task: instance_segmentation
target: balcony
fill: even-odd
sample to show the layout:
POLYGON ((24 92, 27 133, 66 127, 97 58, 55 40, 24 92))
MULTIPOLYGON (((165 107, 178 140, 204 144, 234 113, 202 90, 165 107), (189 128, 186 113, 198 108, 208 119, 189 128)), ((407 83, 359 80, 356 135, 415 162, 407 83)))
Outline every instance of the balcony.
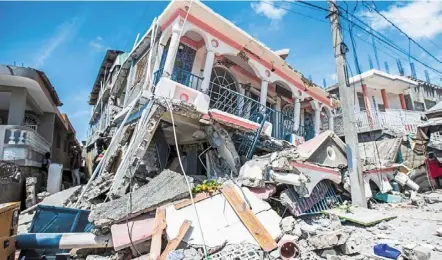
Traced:
MULTIPOLYGON (((417 130, 417 126, 422 123, 421 117, 421 113, 417 111, 409 111, 397 109, 389 109, 384 112, 376 111, 372 113, 372 117, 370 121, 370 119, 365 111, 359 111, 355 112, 355 116, 357 127, 358 133, 368 132, 375 130, 382 130, 386 129, 391 130, 395 132, 401 132, 405 134, 415 134, 417 130)), ((335 122, 334 129, 336 134, 340 136, 344 135, 344 130, 343 126, 342 115, 340 115, 335 117, 335 122)))
POLYGON ((41 167, 41 164, 44 154, 51 151, 51 144, 31 128, 24 126, 2 125, 0 127, 0 159, 8 161, 12 161, 17 164, 23 166, 41 167))
MULTIPOLYGON (((200 90, 201 84, 203 80, 203 78, 193 74, 180 68, 175 67, 171 76, 171 79, 179 83, 196 90, 200 90)), ((155 86, 159 81, 163 74, 163 68, 161 68, 155 72, 153 78, 153 82, 155 86)))
MULTIPOLYGON (((233 115, 237 117, 251 121, 260 125, 265 115, 267 117, 266 121, 272 123, 272 130, 271 135, 275 138, 284 140, 288 140, 292 133, 294 122, 292 117, 281 112, 262 105, 257 101, 251 98, 241 94, 229 88, 216 84, 212 83, 206 94, 209 96, 209 109, 216 110, 233 115)), ((190 88, 199 91, 203 78, 182 70, 175 68, 170 80, 172 80, 190 88)), ((154 84, 157 85, 163 74, 163 69, 160 69, 154 73, 153 80, 154 84)))

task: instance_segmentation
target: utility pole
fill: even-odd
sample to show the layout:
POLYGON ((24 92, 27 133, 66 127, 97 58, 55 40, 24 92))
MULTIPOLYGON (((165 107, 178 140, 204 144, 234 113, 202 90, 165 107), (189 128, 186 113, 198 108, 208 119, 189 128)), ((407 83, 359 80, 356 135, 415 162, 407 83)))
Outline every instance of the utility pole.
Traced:
POLYGON ((350 179, 352 203, 355 205, 366 208, 367 204, 365 196, 365 189, 360 160, 357 129, 355 124, 354 95, 350 93, 351 88, 348 84, 348 80, 347 69, 345 59, 345 55, 347 48, 343 42, 339 18, 339 12, 336 4, 336 0, 328 0, 330 12, 329 16, 331 24, 332 37, 335 57, 337 75, 339 87, 340 98, 343 120, 343 124, 345 137, 348 168, 350 179))

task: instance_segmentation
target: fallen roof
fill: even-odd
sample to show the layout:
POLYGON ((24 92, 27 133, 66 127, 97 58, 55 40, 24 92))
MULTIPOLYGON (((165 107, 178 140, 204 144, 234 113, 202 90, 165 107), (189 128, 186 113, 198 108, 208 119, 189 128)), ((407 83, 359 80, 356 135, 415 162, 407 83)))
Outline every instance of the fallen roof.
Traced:
POLYGON ((89 104, 92 105, 96 104, 97 98, 98 100, 98 95, 101 88, 101 82, 104 77, 106 70, 110 69, 114 63, 117 58, 119 54, 123 53, 123 51, 117 50, 107 50, 98 73, 97 77, 93 86, 92 92, 90 94, 89 104))
POLYGON ((328 130, 319 134, 319 135, 312 139, 298 146, 297 151, 300 155, 299 159, 303 160, 307 160, 318 149, 329 137, 333 139, 333 140, 338 146, 341 149, 345 152, 345 143, 333 132, 329 130, 328 130))
POLYGON ((364 162, 364 170, 368 170, 374 168, 380 168, 391 165, 395 163, 402 140, 399 136, 398 138, 386 139, 378 141, 359 143, 359 147, 360 157, 364 162))

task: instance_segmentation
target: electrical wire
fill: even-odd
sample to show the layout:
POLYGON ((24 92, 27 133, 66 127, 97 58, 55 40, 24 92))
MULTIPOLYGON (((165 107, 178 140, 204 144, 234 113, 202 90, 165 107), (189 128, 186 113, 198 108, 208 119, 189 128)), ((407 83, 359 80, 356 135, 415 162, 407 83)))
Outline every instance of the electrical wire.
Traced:
POLYGON ((376 5, 374 1, 372 1, 373 5, 374 6, 370 6, 368 3, 364 2, 363 1, 364 6, 366 6, 369 11, 373 10, 380 16, 395 28, 409 39, 409 41, 411 41, 415 44, 431 57, 440 63, 442 63, 442 61, 429 52, 429 51, 416 41, 412 38, 406 33, 401 29, 394 23, 378 10, 376 5))
MULTIPOLYGON (((408 55, 411 54, 400 47, 387 37, 383 35, 364 22, 359 19, 356 15, 352 14, 355 20, 361 23, 361 25, 353 21, 347 16, 345 16, 340 13, 338 15, 350 23, 354 23, 355 26, 359 28, 367 34, 371 35, 384 44, 400 52, 404 55, 408 56, 420 64, 424 66, 432 71, 442 75, 442 71, 439 70, 415 57, 416 56, 408 55), (365 29, 364 27, 371 29, 369 30, 365 29)), ((326 11, 329 14, 329 10, 320 6, 310 3, 303 1, 296 1, 295 3, 300 3, 318 10, 326 11)), ((288 8, 282 8, 288 11, 296 12, 288 8)), ((342 10, 344 8, 336 5, 337 8, 342 10)), ((332 4, 336 4, 333 1, 332 4)), ((289 3, 291 2, 286 2, 289 3)))
POLYGON ((172 123, 172 126, 174 138, 179 164, 186 181, 187 186, 190 197, 195 213, 197 219, 200 232, 202 240, 204 245, 203 250, 204 250, 205 258, 208 259, 208 254, 205 240, 201 225, 201 223, 198 212, 194 200, 191 187, 186 173, 183 166, 179 149, 179 145, 177 139, 176 131, 176 127, 173 114, 173 109, 171 105, 169 100, 166 100, 166 104, 169 110, 172 123))

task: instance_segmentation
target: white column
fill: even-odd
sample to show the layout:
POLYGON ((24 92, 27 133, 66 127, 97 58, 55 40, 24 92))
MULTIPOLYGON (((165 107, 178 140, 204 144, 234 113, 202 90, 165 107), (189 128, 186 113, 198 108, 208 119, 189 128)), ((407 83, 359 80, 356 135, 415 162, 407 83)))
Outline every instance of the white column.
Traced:
POLYGON ((131 93, 130 92, 130 88, 132 84, 133 80, 134 76, 135 78, 134 65, 134 61, 132 60, 130 69, 126 84, 125 89, 126 87, 125 94, 123 103, 123 107, 125 107, 126 106, 131 93))
POLYGON ((22 125, 25 113, 26 106, 27 92, 26 88, 16 87, 14 87, 11 92, 9 105, 8 116, 8 120, 7 124, 10 125, 22 125))
MULTIPOLYGON (((155 73, 159 68, 160 70, 160 65, 161 61, 165 46, 162 43, 159 43, 157 54, 155 58, 155 63, 153 72, 155 73)), ((161 42, 161 40, 159 41, 161 42)))
POLYGON ((330 111, 329 116, 328 114, 329 118, 329 130, 334 132, 334 114, 330 111))
POLYGON ((206 58, 204 67, 203 76, 203 80, 201 85, 201 89, 203 93, 206 93, 208 90, 210 85, 210 81, 211 75, 212 70, 215 57, 215 55, 214 51, 210 50, 207 50, 206 58))
POLYGON ((266 80, 262 80, 261 83, 260 100, 260 104, 264 106, 265 108, 267 100, 268 85, 268 81, 266 80))
POLYGON ((283 136, 282 135, 283 131, 282 130, 282 112, 281 110, 282 106, 281 102, 282 103, 281 97, 277 96, 276 99, 276 105, 275 110, 281 113, 276 113, 275 124, 276 130, 276 134, 277 132, 276 138, 282 139, 285 137, 283 136))
POLYGON ((237 115, 243 117, 244 115, 244 114, 243 110, 245 109, 244 106, 244 102, 245 90, 242 84, 241 84, 239 88, 239 92, 241 95, 241 96, 238 101, 238 105, 237 108, 238 112, 237 115))
POLYGON ((310 101, 311 105, 314 111, 314 126, 315 136, 319 135, 321 122, 320 120, 320 116, 321 106, 319 102, 317 101, 310 101))
POLYGON ((298 131, 300 125, 301 111, 301 106, 300 99, 295 97, 294 98, 294 110, 293 121, 294 119, 293 131, 298 131))
POLYGON ((164 76, 169 77, 172 75, 173 70, 175 62, 177 51, 179 44, 180 40, 179 37, 180 32, 180 28, 178 24, 176 24, 173 26, 171 39, 166 59, 164 67, 164 76))

